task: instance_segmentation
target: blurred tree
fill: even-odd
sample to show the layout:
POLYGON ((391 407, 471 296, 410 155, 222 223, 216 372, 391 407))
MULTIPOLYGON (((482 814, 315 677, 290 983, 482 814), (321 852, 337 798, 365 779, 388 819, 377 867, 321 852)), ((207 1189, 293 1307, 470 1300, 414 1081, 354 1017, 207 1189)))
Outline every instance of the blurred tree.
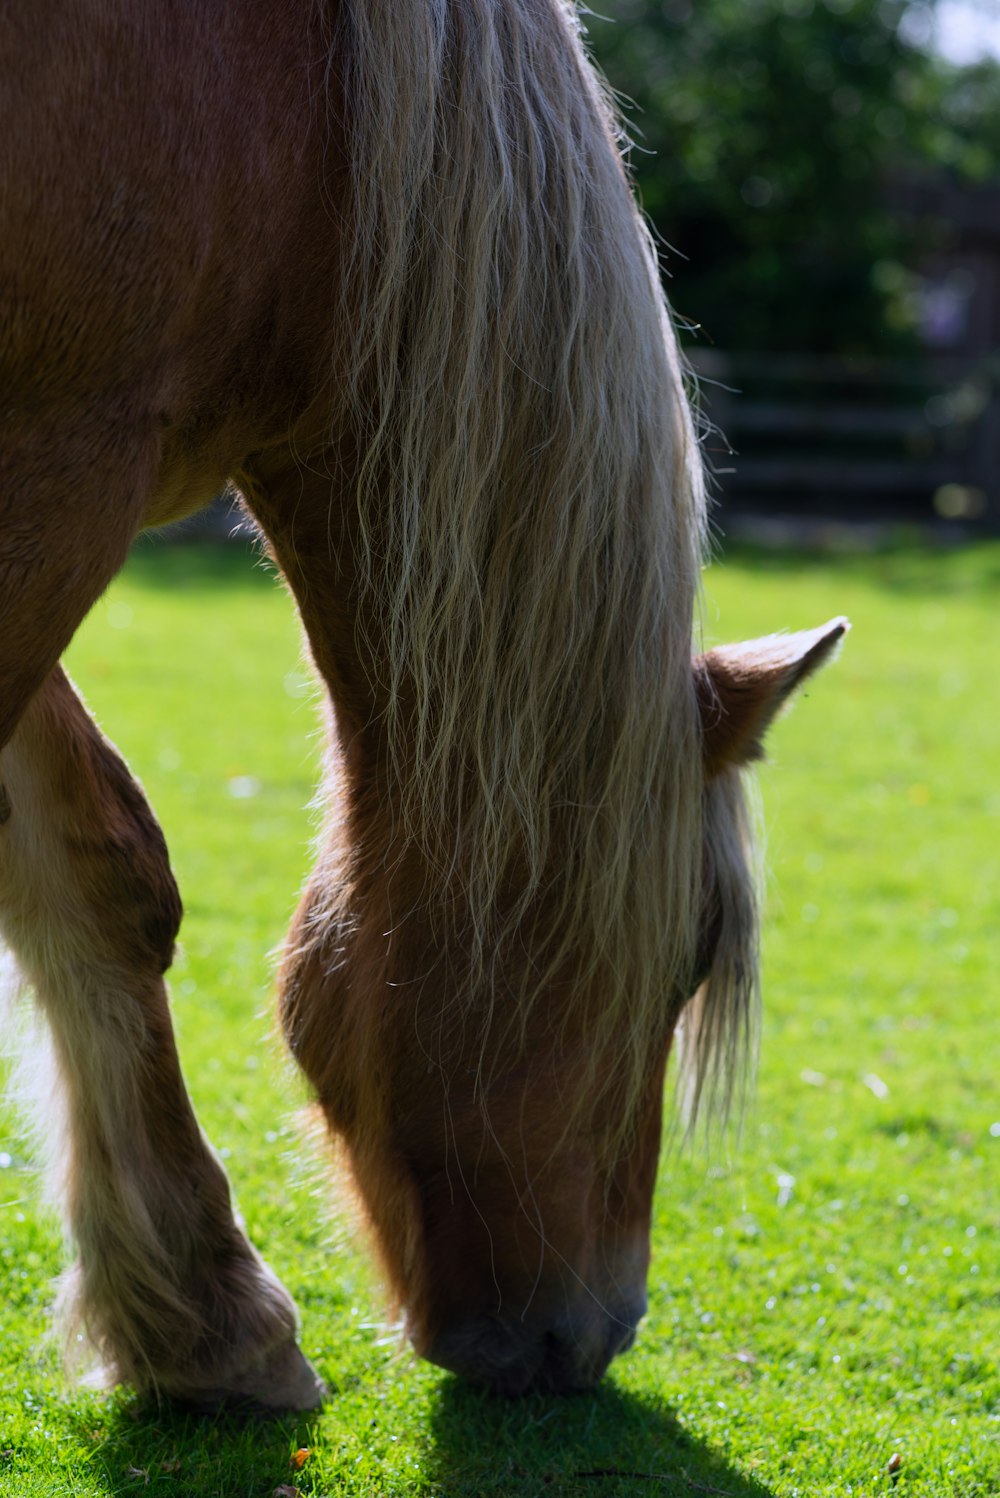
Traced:
POLYGON ((934 0, 605 0, 607 19, 590 12, 586 18, 591 47, 623 106, 633 141, 632 165, 647 212, 667 247, 664 258, 677 315, 700 328, 698 341, 731 349, 887 354, 914 347, 911 276, 915 255, 887 206, 885 184, 894 172, 939 164, 982 178, 995 172, 1000 158, 1000 70, 994 62, 956 70, 921 44, 934 0))
POLYGON ((969 181, 996 180, 1000 175, 1000 62, 989 57, 965 67, 937 66, 926 81, 924 94, 917 102, 922 125, 918 140, 922 156, 969 181))

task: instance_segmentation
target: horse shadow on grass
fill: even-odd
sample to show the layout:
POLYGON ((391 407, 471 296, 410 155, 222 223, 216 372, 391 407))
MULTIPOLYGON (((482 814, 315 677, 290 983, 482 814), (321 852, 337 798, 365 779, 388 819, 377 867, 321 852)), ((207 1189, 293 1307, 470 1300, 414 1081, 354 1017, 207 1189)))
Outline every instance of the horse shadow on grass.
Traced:
MULTIPOLYGON (((684 1427, 681 1419, 659 1401, 623 1390, 609 1382, 589 1394, 501 1399, 446 1377, 432 1402, 427 1445, 407 1490, 431 1498, 561 1498, 700 1498, 775 1498, 773 1490, 737 1469, 684 1427)), ((174 1498, 193 1491, 228 1498, 269 1498, 276 1492, 298 1492, 305 1498, 337 1498, 338 1482, 315 1485, 311 1471, 292 1471, 288 1455, 300 1447, 323 1447, 322 1415, 264 1419, 227 1412, 207 1419, 174 1408, 120 1398, 100 1415, 93 1409, 75 1420, 77 1440, 90 1448, 87 1469, 91 1482, 111 1495, 174 1498)), ((398 1479, 386 1482, 385 1494, 403 1494, 398 1479)))
POLYGON ((740 1472, 704 1442, 692 1435, 669 1407, 606 1382, 594 1392, 570 1396, 533 1396, 519 1400, 501 1400, 450 1379, 443 1383, 431 1419, 432 1444, 424 1472, 430 1491, 445 1498, 557 1498, 661 1498, 694 1498, 703 1494, 734 1498, 774 1498, 773 1490, 740 1472))

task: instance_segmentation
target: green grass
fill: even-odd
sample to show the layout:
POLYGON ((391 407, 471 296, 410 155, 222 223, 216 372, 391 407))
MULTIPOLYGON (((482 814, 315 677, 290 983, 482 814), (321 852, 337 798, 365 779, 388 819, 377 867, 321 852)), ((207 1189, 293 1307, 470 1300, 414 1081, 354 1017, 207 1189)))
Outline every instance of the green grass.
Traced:
POLYGON ((303 1421, 203 1421, 69 1388, 45 1335, 53 1281, 63 1261, 58 1231, 41 1205, 24 1132, 12 1111, 0 1116, 0 1495, 267 1497, 284 1484, 306 1495, 776 1495, 983 1495, 1000 1492, 1000 1052, 996 969, 1000 893, 999 545, 944 552, 906 549, 856 559, 737 553, 707 575, 706 629, 714 640, 803 626, 846 611, 856 626, 840 660, 775 729, 761 780, 769 833, 769 912, 765 936, 765 1018, 759 1096, 733 1157, 671 1156, 658 1184, 650 1312, 637 1344, 593 1395, 500 1402, 476 1394, 402 1353, 382 1318, 380 1294, 366 1257, 327 1209, 318 1165, 299 1144, 295 1116, 304 1096, 270 1030, 272 958, 307 866, 316 753, 315 712, 291 609, 275 582, 241 552, 145 546, 82 630, 69 659, 77 682, 146 785, 167 833, 188 909, 172 985, 182 1059, 202 1122, 227 1161, 251 1233, 301 1305, 304 1344, 333 1391, 321 1416, 303 1421), (303 1445, 312 1453, 296 1474, 289 1455, 303 1445))

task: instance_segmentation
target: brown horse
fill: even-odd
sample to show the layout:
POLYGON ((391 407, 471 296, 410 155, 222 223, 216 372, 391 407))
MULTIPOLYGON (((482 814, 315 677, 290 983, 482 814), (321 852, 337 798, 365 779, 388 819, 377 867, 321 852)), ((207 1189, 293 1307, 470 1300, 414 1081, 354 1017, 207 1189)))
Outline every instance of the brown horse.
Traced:
POLYGON ((415 1348, 435 1361, 503 1391, 591 1384, 632 1336, 643 1305, 664 1065, 679 1020, 689 1104, 726 1099, 752 1027, 757 913, 739 774, 785 696, 826 657, 845 626, 691 655, 704 523, 701 467, 653 252, 631 198, 608 104, 582 50, 570 0, 50 0, 0 13, 0 928, 52 1031, 63 1126, 59 1184, 79 1257, 63 1299, 112 1376, 205 1406, 226 1398, 307 1408, 323 1389, 296 1346, 294 1306, 243 1235, 222 1170, 199 1131, 178 1068, 164 983, 182 910, 161 833, 140 789, 74 693, 58 658, 142 529, 192 512, 229 480, 245 496, 294 594, 330 704, 328 830, 286 948, 280 1006, 289 1041, 349 1159, 415 1348))

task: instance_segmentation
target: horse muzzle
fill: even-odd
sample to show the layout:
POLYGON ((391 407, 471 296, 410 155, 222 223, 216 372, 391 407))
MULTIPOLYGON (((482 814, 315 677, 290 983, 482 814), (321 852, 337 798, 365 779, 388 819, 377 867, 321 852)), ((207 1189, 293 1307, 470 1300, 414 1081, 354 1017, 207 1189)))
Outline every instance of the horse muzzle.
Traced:
POLYGON ((417 1348, 428 1360, 500 1395, 516 1396, 537 1390, 564 1393, 589 1389, 599 1381, 614 1356, 629 1349, 635 1341, 637 1326, 646 1309, 645 1295, 612 1309, 594 1300, 543 1325, 528 1318, 510 1318, 498 1313, 481 1315, 440 1331, 426 1349, 417 1348))

